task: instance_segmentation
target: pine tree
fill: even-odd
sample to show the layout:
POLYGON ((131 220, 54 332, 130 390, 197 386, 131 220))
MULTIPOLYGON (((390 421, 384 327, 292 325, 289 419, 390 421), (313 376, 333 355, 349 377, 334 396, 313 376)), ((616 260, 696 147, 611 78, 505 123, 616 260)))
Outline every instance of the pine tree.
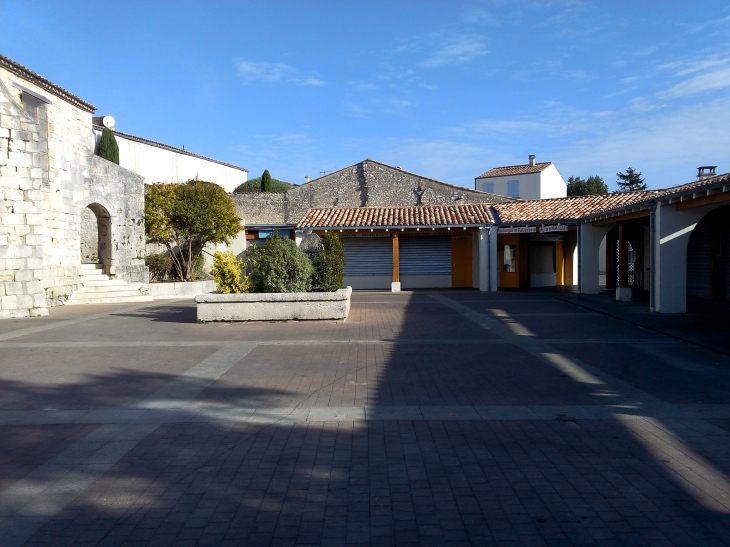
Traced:
POLYGON ((261 192, 272 192, 272 180, 269 171, 266 169, 263 173, 261 179, 261 192))
POLYGON ((119 148, 113 133, 111 129, 105 127, 102 131, 101 140, 100 138, 98 155, 103 158, 116 164, 119 164, 119 148))
POLYGON ((635 171, 632 167, 626 169, 625 173, 617 173, 617 183, 620 192, 635 191, 641 191, 649 189, 641 175, 643 173, 635 171))

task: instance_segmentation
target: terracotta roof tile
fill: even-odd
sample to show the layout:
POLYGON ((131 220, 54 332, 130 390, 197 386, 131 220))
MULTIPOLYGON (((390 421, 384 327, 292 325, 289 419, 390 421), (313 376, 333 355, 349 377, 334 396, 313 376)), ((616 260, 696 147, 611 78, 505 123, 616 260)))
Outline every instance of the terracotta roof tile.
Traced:
POLYGON ((582 217, 646 201, 658 196, 661 191, 650 190, 638 192, 627 192, 599 195, 582 196, 493 204, 493 210, 496 211, 497 221, 504 223, 517 223, 547 221, 563 221, 576 220, 582 217))
POLYGON ((495 177, 515 175, 535 173, 540 172, 552 164, 550 162, 541 162, 531 166, 528 164, 513 166, 500 167, 494 168, 475 178, 479 179, 490 177, 495 177))
POLYGON ((309 209, 297 226, 299 229, 308 228, 344 228, 367 227, 399 227, 483 225, 494 222, 490 209, 490 204, 481 203, 480 204, 440 205, 392 207, 330 208, 309 209))
POLYGON ((31 82, 50 93, 59 97, 64 100, 85 111, 92 113, 96 111, 96 107, 43 77, 22 65, 0 54, 0 67, 4 68, 10 72, 31 82))
POLYGON ((662 196, 693 190, 719 183, 730 183, 730 173, 726 173, 702 180, 689 183, 686 184, 668 188, 660 191, 662 196))

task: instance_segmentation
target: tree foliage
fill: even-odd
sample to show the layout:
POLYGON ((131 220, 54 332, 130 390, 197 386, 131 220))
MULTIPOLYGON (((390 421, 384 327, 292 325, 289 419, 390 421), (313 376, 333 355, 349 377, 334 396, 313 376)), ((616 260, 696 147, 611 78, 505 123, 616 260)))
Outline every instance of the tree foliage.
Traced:
POLYGON ((180 278, 189 282, 194 276, 196 263, 202 255, 204 246, 210 243, 227 243, 241 231, 242 227, 233 202, 222 188, 216 184, 197 180, 192 180, 182 184, 164 184, 147 185, 145 189, 145 230, 148 243, 162 244, 167 248, 180 278))
POLYGON ((292 239, 284 238, 275 233, 267 239, 266 243, 263 247, 252 246, 247 250, 244 260, 244 267, 248 271, 254 292, 273 293, 306 292, 310 290, 313 271, 312 263, 306 255, 296 244, 292 239))
POLYGON ((247 292, 250 288, 250 283, 248 277, 241 278, 242 274, 243 260, 236 257, 234 253, 230 251, 222 252, 219 251, 214 253, 214 263, 211 272, 216 283, 218 293, 224 294, 241 293, 247 292))
POLYGON ((172 258, 167 253, 150 253, 145 256, 145 264, 149 269, 151 279, 158 282, 165 281, 168 277, 170 275, 173 264, 172 258))
POLYGON ((114 135, 111 129, 105 127, 102 131, 99 146, 98 155, 103 158, 116 164, 119 164, 119 149, 114 135))
POLYGON ((618 178, 616 181, 620 192, 633 191, 640 191, 647 190, 648 187, 641 175, 643 173, 635 171, 633 167, 628 167, 624 172, 620 172, 616 174, 618 178))
POLYGON ((578 196, 587 195, 606 194, 609 192, 607 184, 604 181, 600 176, 591 176, 586 179, 585 180, 579 177, 574 177, 570 176, 568 180, 567 191, 567 196, 578 196))
POLYGON ((323 236, 312 261, 314 270, 312 281, 313 288, 328 292, 337 290, 344 287, 343 283, 343 279, 345 268, 344 246, 335 232, 328 232, 323 236))
POLYGON ((261 179, 261 192, 272 192, 272 179, 268 170, 266 169, 263 173, 261 179))
MULTIPOLYGON (((262 177, 255 177, 239 185, 233 192, 237 194, 246 193, 258 193, 262 192, 261 185, 261 181, 262 177)), ((279 193, 287 192, 292 186, 286 182, 271 177, 271 188, 270 192, 279 193)))

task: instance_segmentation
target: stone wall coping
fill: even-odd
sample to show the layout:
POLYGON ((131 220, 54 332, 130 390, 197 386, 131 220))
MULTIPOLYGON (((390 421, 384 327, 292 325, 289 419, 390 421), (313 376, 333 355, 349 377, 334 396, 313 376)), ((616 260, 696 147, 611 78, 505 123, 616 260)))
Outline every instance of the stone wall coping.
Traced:
POLYGON ((349 287, 332 292, 309 292, 287 293, 252 293, 230 294, 221 294, 215 293, 201 294, 196 296, 196 303, 203 303, 242 302, 296 302, 319 301, 343 301, 349 299, 353 288, 349 287))

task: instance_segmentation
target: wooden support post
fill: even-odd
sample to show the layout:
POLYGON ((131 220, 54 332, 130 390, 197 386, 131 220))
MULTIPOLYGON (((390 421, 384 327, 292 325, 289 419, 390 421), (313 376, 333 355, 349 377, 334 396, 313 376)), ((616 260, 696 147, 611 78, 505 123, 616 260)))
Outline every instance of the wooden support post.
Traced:
POLYGON ((400 283, 399 260, 399 236, 398 232, 394 232, 392 236, 392 281, 391 288, 392 292, 400 292, 400 283))

